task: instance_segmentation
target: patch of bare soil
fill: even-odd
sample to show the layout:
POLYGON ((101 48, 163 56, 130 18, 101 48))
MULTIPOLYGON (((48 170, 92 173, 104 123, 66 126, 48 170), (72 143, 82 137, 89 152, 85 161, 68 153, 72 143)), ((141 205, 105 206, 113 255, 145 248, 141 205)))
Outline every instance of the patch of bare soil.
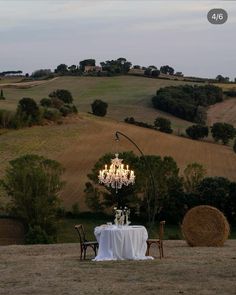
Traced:
MULTIPOLYGON (((178 294, 236 294, 236 241, 228 240, 224 247, 214 248, 198 247, 192 248, 186 245, 185 241, 165 241, 165 258, 161 260, 158 258, 152 261, 130 261, 96 262, 91 261, 91 254, 86 261, 79 261, 79 244, 72 244, 41 245, 29 246, 1 246, 0 251, 0 294, 9 295, 41 294, 72 295, 96 294, 100 295, 121 294, 137 295, 146 294, 159 294, 163 295, 178 294)), ((157 250, 153 248, 151 254, 157 256, 157 250)))
POLYGON ((233 125, 236 126, 236 98, 232 98, 216 104, 209 107, 207 114, 208 121, 208 125, 212 125, 217 122, 225 122, 233 125))
POLYGON ((51 82, 57 79, 58 79, 58 77, 54 77, 56 78, 53 78, 49 80, 32 81, 26 82, 7 83, 2 83, 1 86, 3 88, 12 88, 25 89, 30 88, 36 86, 37 86, 51 82))

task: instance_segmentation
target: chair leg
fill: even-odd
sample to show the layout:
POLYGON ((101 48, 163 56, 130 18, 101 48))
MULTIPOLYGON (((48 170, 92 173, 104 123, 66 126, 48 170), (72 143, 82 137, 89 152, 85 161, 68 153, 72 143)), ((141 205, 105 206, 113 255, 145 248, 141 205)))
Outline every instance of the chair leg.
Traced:
POLYGON ((164 254, 163 243, 161 246, 162 254, 163 259, 164 258, 164 254))
POLYGON ((81 245, 80 247, 80 260, 82 260, 83 251, 83 247, 81 245))
POLYGON ((86 258, 86 253, 87 247, 84 247, 84 261, 86 258))
POLYGON ((95 258, 97 255, 97 246, 95 244, 94 248, 95 258))
POLYGON ((148 243, 147 246, 146 256, 149 256, 150 245, 148 243))
POLYGON ((162 257, 162 252, 161 245, 158 245, 159 250, 160 260, 162 257))

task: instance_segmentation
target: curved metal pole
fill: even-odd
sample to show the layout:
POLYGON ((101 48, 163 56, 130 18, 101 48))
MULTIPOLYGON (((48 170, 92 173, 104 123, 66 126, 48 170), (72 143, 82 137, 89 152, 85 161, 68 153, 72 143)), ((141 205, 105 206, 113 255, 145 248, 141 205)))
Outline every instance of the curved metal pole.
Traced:
MULTIPOLYGON (((142 151, 138 146, 133 140, 123 133, 119 131, 116 131, 115 136, 117 141, 119 141, 120 140, 119 135, 123 136, 124 137, 129 141, 135 146, 142 156, 144 160, 146 166, 149 171, 151 178, 152 185, 153 189, 153 193, 155 197, 156 195, 156 191, 154 177, 151 169, 150 166, 147 161, 145 157, 145 156, 142 151)), ((149 222, 151 221, 150 219, 149 222)), ((152 222, 154 221, 153 219, 152 222)), ((154 219, 154 216, 153 217, 154 219)))

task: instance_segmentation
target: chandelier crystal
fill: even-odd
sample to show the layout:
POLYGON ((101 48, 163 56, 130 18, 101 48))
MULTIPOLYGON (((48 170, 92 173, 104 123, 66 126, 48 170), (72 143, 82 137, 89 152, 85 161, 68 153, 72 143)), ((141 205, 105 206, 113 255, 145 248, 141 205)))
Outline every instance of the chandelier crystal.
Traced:
POLYGON ((106 166, 105 164, 105 169, 99 171, 98 180, 99 178, 99 183, 103 184, 108 187, 115 188, 117 193, 118 189, 121 189, 123 185, 127 186, 132 183, 132 186, 135 182, 135 178, 134 171, 130 170, 129 169, 129 165, 126 165, 126 169, 124 164, 122 164, 123 159, 118 158, 119 154, 115 154, 115 158, 111 160, 111 164, 108 170, 107 164, 106 166))

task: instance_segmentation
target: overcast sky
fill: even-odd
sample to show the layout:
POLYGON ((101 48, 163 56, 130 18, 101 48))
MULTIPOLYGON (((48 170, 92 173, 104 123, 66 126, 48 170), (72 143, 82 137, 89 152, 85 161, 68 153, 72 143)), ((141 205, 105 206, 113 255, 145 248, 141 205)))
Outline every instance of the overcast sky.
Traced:
POLYGON ((125 57, 134 64, 139 64, 144 66, 153 65, 160 66, 166 64, 173 66, 176 71, 181 71, 186 75, 191 75, 209 77, 215 77, 218 73, 232 78, 236 77, 236 2, 232 1, 170 1, 128 0, 124 1, 118 0, 30 0, 26 1, 16 0, 0 0, 1 15, 0 20, 0 71, 20 69, 30 73, 34 70, 42 68, 49 68, 54 69, 59 63, 78 64, 80 60, 88 58, 95 58, 98 64, 104 60, 125 57), (207 12, 213 8, 224 8, 229 14, 228 22, 223 25, 212 25, 207 20, 207 12))

